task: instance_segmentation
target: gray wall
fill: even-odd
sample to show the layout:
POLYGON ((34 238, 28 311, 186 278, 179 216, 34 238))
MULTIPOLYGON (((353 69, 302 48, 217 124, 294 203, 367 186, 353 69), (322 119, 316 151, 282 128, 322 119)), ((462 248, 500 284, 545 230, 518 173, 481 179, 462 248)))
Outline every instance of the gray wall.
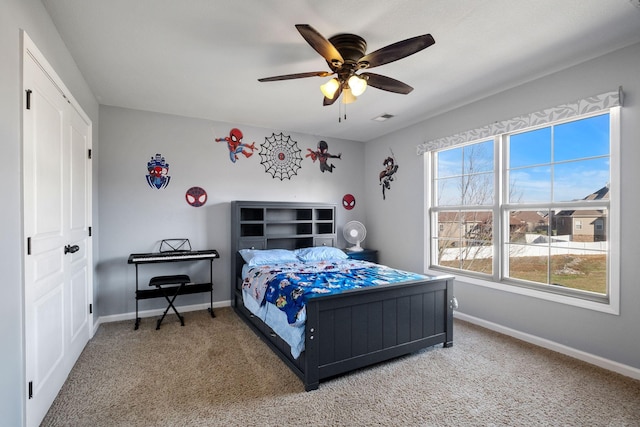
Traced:
POLYGON ((612 262, 621 262, 621 304, 619 316, 606 314, 465 283, 463 278, 455 282, 455 292, 460 304, 459 312, 635 368, 640 369, 640 311, 637 304, 640 300, 639 269, 637 243, 640 239, 640 229, 637 225, 637 213, 640 209, 637 185, 640 180, 640 104, 640 44, 629 47, 495 95, 370 142, 366 146, 366 195, 369 226, 373 231, 367 245, 381 249, 381 262, 421 271, 425 257, 424 232, 424 165, 422 156, 417 157, 415 149, 418 144, 435 139, 600 93, 623 87, 625 96, 621 117, 621 211, 621 259, 612 262), (382 160, 389 152, 389 147, 393 148, 400 166, 396 180, 384 202, 376 182, 382 160))
POLYGON ((39 0, 2 0, 2 9, 0 13, 0 57, 2 61, 0 69, 0 156, 3 162, 3 182, 0 186, 0 199, 4 203, 0 213, 0 234, 2 241, 0 247, 0 271, 2 275, 2 296, 0 300, 0 336, 2 340, 2 351, 0 355, 0 424, 10 426, 20 426, 23 420, 25 395, 22 309, 23 303, 21 254, 24 249, 22 237, 21 186, 22 157, 21 152, 22 58, 20 29, 24 29, 57 72, 94 123, 94 143, 97 149, 98 104, 76 66, 44 8, 39 0))
MULTIPOLYGON (((214 301, 225 302, 230 299, 230 273, 232 257, 230 253, 230 201, 238 200, 312 201, 338 204, 337 217, 339 228, 348 220, 357 219, 366 223, 364 204, 364 147, 362 143, 287 132, 279 129, 266 129, 113 107, 101 106, 100 110, 99 209, 100 260, 97 271, 98 290, 96 300, 99 316, 130 313, 134 311, 135 268, 126 262, 129 253, 157 251, 159 239, 168 238, 189 238, 194 249, 216 248, 222 257, 214 262, 214 301), (291 137, 302 151, 302 166, 291 179, 274 179, 260 163, 260 145, 269 137, 280 132, 291 137), (169 164, 170 184, 164 189, 150 188, 145 179, 147 161, 157 153, 161 153, 169 164), (250 158, 240 155, 235 163, 231 162, 226 143, 214 141, 227 135, 234 126, 244 133, 243 143, 255 143, 256 149, 250 158), (321 172, 318 162, 305 157, 308 148, 314 150, 320 139, 326 139, 331 154, 342 154, 341 159, 331 159, 336 168, 331 172, 321 172), (202 207, 190 207, 185 200, 185 191, 193 186, 199 186, 207 191, 209 201, 202 207), (350 212, 341 207, 342 196, 351 192, 356 198, 356 207, 350 212)), ((208 279, 207 262, 180 265, 196 281, 208 279)), ((164 273, 175 265, 140 266, 140 283, 145 286, 149 276, 164 273)), ((208 293, 179 298, 179 305, 207 303, 208 293)), ((162 300, 140 300, 140 311, 167 306, 162 300)))

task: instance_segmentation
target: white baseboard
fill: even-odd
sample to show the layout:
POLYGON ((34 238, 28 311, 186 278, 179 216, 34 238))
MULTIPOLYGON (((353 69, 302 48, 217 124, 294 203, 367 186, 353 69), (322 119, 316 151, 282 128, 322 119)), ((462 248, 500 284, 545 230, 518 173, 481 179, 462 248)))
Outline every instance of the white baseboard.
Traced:
POLYGON ((453 317, 494 331, 548 349, 600 367, 640 381, 640 369, 604 358, 561 344, 513 329, 507 327, 456 311, 453 317))
MULTIPOLYGON (((93 331, 94 335, 102 323, 106 323, 127 320, 135 320, 135 312, 131 312, 129 313, 125 313, 113 315, 100 316, 94 324, 94 329, 93 331)), ((178 306, 179 313, 203 310, 210 308, 210 303, 203 303, 194 305, 178 306)), ((165 308, 158 308, 160 309, 147 310, 138 312, 138 317, 142 318, 149 317, 160 316, 164 312, 165 308)), ((214 310, 217 308, 227 307, 231 305, 231 300, 223 301, 214 302, 213 305, 214 310)))

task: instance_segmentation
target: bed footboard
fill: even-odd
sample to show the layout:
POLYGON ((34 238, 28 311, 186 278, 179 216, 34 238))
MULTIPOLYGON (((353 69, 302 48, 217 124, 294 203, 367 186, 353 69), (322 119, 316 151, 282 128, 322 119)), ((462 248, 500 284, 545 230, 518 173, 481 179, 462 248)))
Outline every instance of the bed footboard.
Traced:
POLYGON ((453 317, 454 301, 452 276, 440 276, 424 281, 361 289, 344 293, 313 298, 307 302, 307 315, 305 337, 305 350, 298 359, 293 359, 289 346, 268 326, 243 306, 241 293, 237 290, 234 309, 256 333, 289 367, 303 382, 306 391, 317 389, 320 381, 361 368, 388 360, 439 344, 448 347, 453 346, 453 317))
POLYGON ((410 353, 438 344, 448 347, 453 344, 453 277, 447 276, 425 281, 368 289, 364 292, 355 292, 310 299, 307 303, 307 313, 305 345, 305 357, 302 377, 306 391, 317 389, 321 380, 410 353))

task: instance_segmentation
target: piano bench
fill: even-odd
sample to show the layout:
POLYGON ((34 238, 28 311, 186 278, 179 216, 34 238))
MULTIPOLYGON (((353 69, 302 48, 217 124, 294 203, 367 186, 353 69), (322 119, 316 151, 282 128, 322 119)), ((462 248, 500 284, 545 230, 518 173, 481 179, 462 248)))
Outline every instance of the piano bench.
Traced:
POLYGON ((176 284, 180 284, 185 285, 191 282, 190 276, 182 274, 183 275, 178 275, 160 276, 152 277, 149 282, 149 286, 153 286, 156 287, 165 285, 176 284))
POLYGON ((168 305, 161 317, 157 322, 156 330, 160 329, 160 326, 163 320, 170 309, 172 309, 180 321, 182 327, 184 324, 184 318, 178 311, 174 304, 174 301, 184 288, 186 284, 191 282, 190 277, 184 274, 182 275, 157 276, 150 279, 149 284, 151 286, 155 286, 157 291, 160 291, 167 301, 168 305), (162 287, 168 285, 179 285, 177 286, 172 286, 162 287))

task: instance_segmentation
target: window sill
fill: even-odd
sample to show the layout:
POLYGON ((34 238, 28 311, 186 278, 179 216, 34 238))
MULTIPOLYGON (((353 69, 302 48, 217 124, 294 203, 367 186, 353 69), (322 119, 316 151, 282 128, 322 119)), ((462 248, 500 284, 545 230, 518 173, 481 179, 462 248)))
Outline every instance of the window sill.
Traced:
MULTIPOLYGON (((474 277, 455 275, 455 281, 481 286, 499 291, 512 293, 544 300, 609 314, 615 315, 619 315, 619 302, 612 292, 608 303, 603 303, 544 291, 507 284, 503 284, 477 278, 474 277)), ((427 270, 426 274, 441 274, 442 272, 438 270, 427 270)))

